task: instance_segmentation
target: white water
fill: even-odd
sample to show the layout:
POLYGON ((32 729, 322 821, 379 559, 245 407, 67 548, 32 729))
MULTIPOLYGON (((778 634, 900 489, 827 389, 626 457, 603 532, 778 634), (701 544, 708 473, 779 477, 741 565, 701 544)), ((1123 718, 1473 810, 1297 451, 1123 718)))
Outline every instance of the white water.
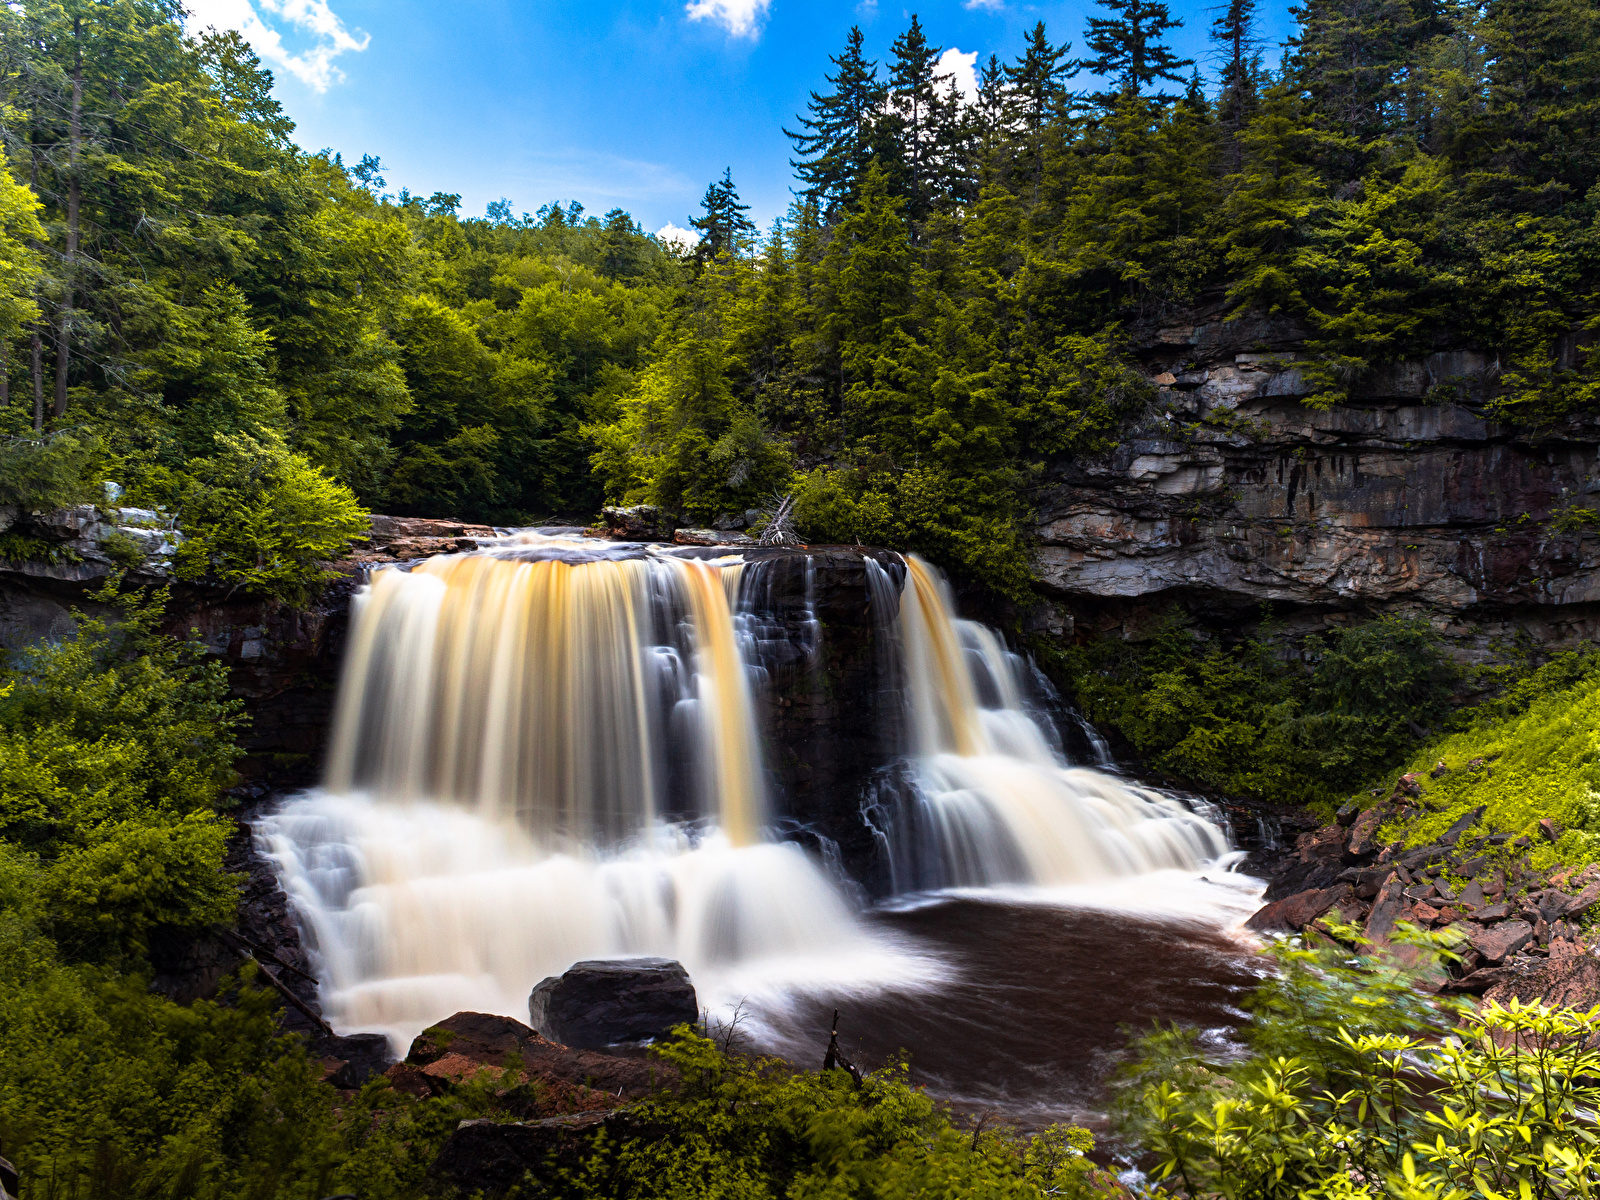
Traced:
MULTIPOLYGON (((463 1009, 525 1017, 531 986, 580 959, 648 954, 680 959, 711 1012, 748 998, 776 1005, 789 990, 838 995, 891 985, 901 990, 937 987, 946 969, 882 931, 867 933, 834 881, 797 846, 762 840, 768 805, 751 692, 753 669, 742 660, 735 612, 743 565, 737 556, 706 563, 655 550, 518 534, 479 554, 448 556, 377 574, 356 605, 326 788, 291 801, 257 828, 304 927, 319 973, 323 1010, 337 1030, 384 1030, 399 1048, 426 1024, 463 1009)), ((1152 871, 1188 872, 1228 850, 1220 830, 1181 804, 1099 772, 1065 765, 1021 700, 1014 661, 991 630, 955 619, 943 581, 913 558, 894 627, 914 788, 906 829, 888 833, 902 891, 924 886, 1081 885, 1152 871)))

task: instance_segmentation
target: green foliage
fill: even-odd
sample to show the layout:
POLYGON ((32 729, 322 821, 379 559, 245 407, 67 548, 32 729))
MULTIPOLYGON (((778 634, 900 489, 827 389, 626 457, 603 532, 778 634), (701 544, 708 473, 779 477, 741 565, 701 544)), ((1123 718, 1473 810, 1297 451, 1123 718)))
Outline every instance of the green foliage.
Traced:
POLYGON ((173 478, 163 499, 178 513, 186 537, 174 557, 179 579, 214 578, 234 589, 299 602, 317 590, 327 577, 326 562, 344 552, 353 539, 366 535, 368 517, 349 490, 287 447, 278 435, 268 432, 259 440, 246 435, 215 437, 217 452, 209 458, 190 461, 185 474, 173 478))
POLYGON ((797 1072, 778 1062, 731 1057, 682 1026, 676 1039, 658 1052, 678 1070, 683 1086, 632 1109, 629 1120, 652 1134, 622 1141, 602 1139, 582 1167, 551 1190, 555 1195, 613 1200, 690 1197, 787 1197, 808 1200, 854 1197, 980 1196, 1021 1200, 1047 1196, 1090 1198, 1099 1193, 1086 1152, 1093 1142, 1085 1130, 1057 1126, 1030 1140, 1005 1133, 962 1131, 926 1095, 906 1083, 904 1065, 869 1074, 856 1086, 844 1071, 797 1072))
POLYGON ((1054 663, 1087 717, 1111 726, 1156 766, 1183 779, 1233 795, 1249 795, 1278 802, 1329 803, 1395 765, 1416 744, 1418 730, 1445 718, 1459 671, 1444 655, 1439 638, 1422 620, 1391 617, 1305 639, 1297 660, 1271 638, 1272 628, 1232 648, 1203 646, 1176 611, 1142 643, 1103 640, 1055 654, 1054 663))
POLYGON ((1536 867, 1549 868, 1561 862, 1579 864, 1600 860, 1600 720, 1600 655, 1591 650, 1565 653, 1508 686, 1500 696, 1460 715, 1459 730, 1432 742, 1414 753, 1406 769, 1426 773, 1442 760, 1449 772, 1436 780, 1424 773, 1426 814, 1404 830, 1408 842, 1436 838, 1454 819, 1482 805, 1487 807, 1482 821, 1489 830, 1536 835, 1538 820, 1548 817, 1566 829, 1559 842, 1553 846, 1536 837, 1532 858, 1536 867))
MULTIPOLYGON (((1388 956, 1345 927, 1335 930, 1362 953, 1330 945, 1315 951, 1284 942, 1273 949, 1280 970, 1257 993, 1256 1019, 1242 1031, 1245 1053, 1225 1062, 1204 1057, 1192 1036, 1176 1030, 1145 1039, 1120 1109, 1123 1129, 1160 1158, 1154 1176, 1163 1188, 1182 1196, 1277 1200, 1395 1197, 1405 1200, 1594 1195, 1600 1160, 1589 1128, 1599 1093, 1600 1052, 1586 1048, 1600 1029, 1600 1007, 1586 1012, 1539 1005, 1464 1009, 1452 1029, 1443 1009, 1432 1009, 1388 956)), ((1400 939, 1424 954, 1446 952, 1443 935, 1410 931, 1400 939)))
POLYGON ((27 511, 45 511, 77 505, 99 498, 99 489, 93 475, 102 448, 97 436, 63 432, 39 438, 15 437, 0 443, 0 504, 14 506, 27 511))
POLYGON ((220 790, 231 780, 240 705, 227 699, 226 672, 220 664, 203 662, 199 648, 174 642, 155 632, 165 596, 115 595, 115 579, 92 599, 116 607, 118 620, 78 615, 76 637, 26 650, 8 667, 0 697, 0 839, 35 864, 35 891, 51 930, 80 947, 138 949, 150 929, 159 924, 196 925, 227 916, 235 894, 220 868, 228 829, 211 814, 220 790))

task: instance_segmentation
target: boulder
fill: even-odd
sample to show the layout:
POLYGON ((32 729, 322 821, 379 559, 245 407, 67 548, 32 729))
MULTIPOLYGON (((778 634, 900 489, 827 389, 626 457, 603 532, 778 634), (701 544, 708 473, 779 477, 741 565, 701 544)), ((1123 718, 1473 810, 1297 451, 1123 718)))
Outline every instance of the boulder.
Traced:
POLYGON ((676 1024, 693 1024, 699 1016, 696 994, 685 969, 676 961, 659 958, 580 961, 561 976, 546 978, 533 989, 529 999, 530 1022, 546 1037, 567 1046, 591 1049, 663 1039, 676 1024))
POLYGON ((1365 931, 1366 936, 1374 942, 1382 942, 1386 940, 1396 921, 1400 919, 1407 906, 1403 881, 1396 872, 1391 872, 1379 890, 1368 918, 1365 931))
POLYGON ((1484 961, 1492 965, 1498 965, 1534 938, 1534 928, 1526 921, 1516 920, 1503 922, 1476 934, 1470 938, 1470 946, 1479 953, 1484 961))
POLYGON ((371 1033, 360 1033, 349 1035, 317 1038, 310 1043, 308 1050, 312 1056, 323 1059, 331 1069, 325 1080, 340 1089, 358 1089, 374 1076, 385 1074, 395 1060, 386 1035, 371 1033))
POLYGON ((1391 814, 1391 810, 1386 806, 1381 805, 1364 811, 1351 825, 1346 854, 1347 861, 1358 861, 1379 851, 1377 837, 1380 827, 1391 814))
POLYGON ((1348 886, 1338 886, 1332 888, 1312 890, 1269 903, 1254 914, 1246 923, 1247 928, 1260 932, 1284 931, 1299 932, 1351 894, 1348 886))
POLYGON ((1553 1007, 1571 1007, 1584 1011, 1600 1002, 1600 959, 1580 951, 1552 957, 1530 971, 1507 976, 1488 989, 1484 998, 1507 1007, 1514 998, 1525 1003, 1540 1001, 1553 1007))
POLYGON ((607 537, 616 540, 648 542, 662 542, 671 541, 673 522, 655 506, 642 504, 628 507, 608 506, 602 509, 602 524, 605 528, 607 537))
POLYGON ((758 545, 756 540, 740 532, 724 531, 713 529, 699 529, 683 528, 675 531, 672 536, 672 541, 679 545, 745 547, 758 545))
MULTIPOLYGON (((499 1068, 519 1058, 529 1076, 622 1097, 637 1097, 674 1078, 673 1070, 665 1064, 574 1048, 550 1041, 516 1019, 494 1014, 459 1012, 423 1031, 412 1044, 405 1063, 436 1082, 426 1086, 434 1087, 473 1074, 472 1063, 499 1068)), ((420 1082, 417 1076, 405 1073, 405 1079, 420 1082)))
POLYGON ((426 1029, 412 1041, 405 1062, 422 1067, 440 1060, 449 1054, 460 1055, 485 1063, 498 1064, 509 1054, 522 1056, 531 1044, 542 1040, 534 1030, 513 1018, 492 1014, 460 1012, 426 1029))

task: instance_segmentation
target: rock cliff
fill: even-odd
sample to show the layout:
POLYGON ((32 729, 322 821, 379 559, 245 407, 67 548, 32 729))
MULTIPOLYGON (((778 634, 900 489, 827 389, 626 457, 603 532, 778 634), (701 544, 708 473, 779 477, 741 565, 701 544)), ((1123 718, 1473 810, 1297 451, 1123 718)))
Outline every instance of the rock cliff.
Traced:
POLYGON ((1585 523, 1584 508, 1600 507, 1596 452, 1600 429, 1592 420, 1541 433, 1487 421, 1482 408, 1498 370, 1493 357, 1470 349, 1446 350, 1375 371, 1346 404, 1322 412, 1303 403, 1313 390, 1295 363, 1303 352, 1303 332, 1287 321, 1223 320, 1221 307, 1177 324, 1135 330, 1134 347, 1158 398, 1132 435, 1105 459, 1057 464, 1036 495, 1040 577, 1057 606, 1051 625, 1130 632, 1176 602, 1212 622, 1237 625, 1268 603, 1299 632, 1383 612, 1421 612, 1471 657, 1486 655, 1491 641, 1524 631, 1540 642, 1561 646, 1600 633, 1600 525, 1585 523))

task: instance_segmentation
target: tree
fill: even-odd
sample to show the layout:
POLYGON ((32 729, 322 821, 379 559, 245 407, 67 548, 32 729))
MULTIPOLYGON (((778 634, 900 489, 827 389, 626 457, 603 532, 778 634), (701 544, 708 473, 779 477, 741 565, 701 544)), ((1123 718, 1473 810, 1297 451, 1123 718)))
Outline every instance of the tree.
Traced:
POLYGON ((889 129, 896 148, 894 167, 899 190, 907 199, 907 215, 915 232, 952 185, 960 103, 951 86, 952 77, 934 71, 943 49, 928 42, 915 13, 908 28, 891 46, 888 101, 891 116, 889 129))
POLYGON ((881 135, 880 123, 887 91, 877 76, 877 62, 864 58, 861 28, 851 27, 843 54, 830 58, 837 72, 825 78, 834 90, 826 95, 811 91, 807 106, 809 115, 797 117, 801 132, 782 131, 793 141, 799 160, 790 160, 803 187, 802 194, 819 206, 825 220, 831 223, 854 198, 869 161, 879 154, 881 135))
MULTIPOLYGON (((1095 56, 1081 61, 1076 65, 1099 76, 1117 81, 1120 91, 1136 96, 1160 79, 1183 84, 1182 68, 1193 65, 1193 60, 1178 58, 1162 40, 1168 30, 1183 27, 1182 19, 1171 19, 1167 5, 1159 0, 1098 0, 1102 8, 1121 15, 1111 18, 1088 17, 1085 46, 1095 56)), ((1103 93, 1096 97, 1102 104, 1110 105, 1113 94, 1103 93)))
POLYGON ((755 226, 746 215, 750 207, 741 202, 728 168, 721 180, 711 182, 702 200, 702 216, 691 219, 691 225, 701 233, 701 240, 696 249, 696 261, 702 265, 725 253, 738 254, 746 238, 755 233, 755 226))
POLYGON ((1263 73, 1256 14, 1257 0, 1228 0, 1227 5, 1213 22, 1209 36, 1217 48, 1220 85, 1216 103, 1217 120, 1227 139, 1224 145, 1224 168, 1231 173, 1239 171, 1243 156, 1240 138, 1256 112, 1263 73))

